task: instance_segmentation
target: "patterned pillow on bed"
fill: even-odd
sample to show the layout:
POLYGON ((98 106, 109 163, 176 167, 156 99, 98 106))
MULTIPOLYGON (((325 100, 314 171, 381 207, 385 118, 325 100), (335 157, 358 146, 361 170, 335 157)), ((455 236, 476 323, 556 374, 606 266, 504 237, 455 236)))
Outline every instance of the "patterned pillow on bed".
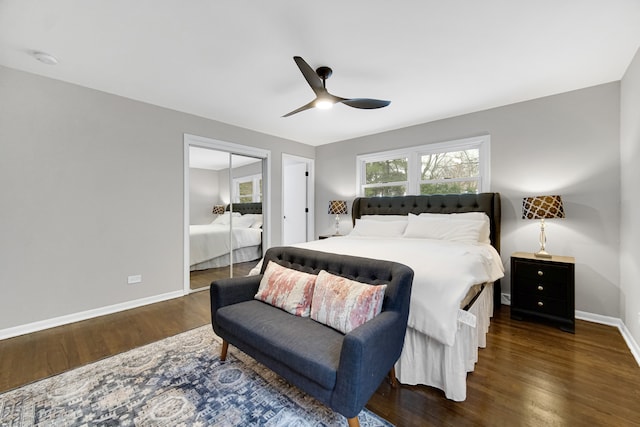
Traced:
POLYGON ((270 260, 266 269, 260 283, 258 291, 254 298, 284 310, 288 313, 303 317, 309 317, 313 291, 317 276, 284 267, 270 260))
POLYGON ((387 285, 369 285, 331 274, 323 270, 318 274, 313 294, 311 309, 311 318, 346 334, 357 327, 372 319, 381 312, 384 296, 387 285))

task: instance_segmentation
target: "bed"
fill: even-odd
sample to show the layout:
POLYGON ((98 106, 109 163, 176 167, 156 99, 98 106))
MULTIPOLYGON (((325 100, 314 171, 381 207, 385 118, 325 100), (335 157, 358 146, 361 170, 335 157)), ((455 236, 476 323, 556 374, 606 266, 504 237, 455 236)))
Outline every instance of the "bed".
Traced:
POLYGON ((477 361, 478 347, 486 347, 486 336, 495 303, 499 304, 500 290, 499 280, 505 273, 499 253, 501 205, 499 193, 481 193, 477 194, 408 196, 400 197, 359 198, 353 202, 352 215, 355 229, 348 235, 294 245, 320 251, 398 261, 410 266, 415 272, 409 322, 402 354, 395 367, 397 378, 402 384, 431 386, 443 390, 448 400, 461 401, 466 400, 466 377, 477 361), (468 243, 466 232, 472 230, 471 235, 483 242, 468 243), (394 227, 403 221, 408 223, 400 234, 394 227), (470 225, 475 220, 484 220, 484 225, 470 225))
POLYGON ((226 212, 215 219, 210 224, 200 225, 190 225, 189 229, 190 237, 190 271, 202 270, 229 266, 231 261, 230 252, 233 247, 233 262, 237 263, 257 260, 262 257, 262 203, 237 203, 226 206, 226 212), (232 237, 232 245, 230 245, 230 233, 232 237))

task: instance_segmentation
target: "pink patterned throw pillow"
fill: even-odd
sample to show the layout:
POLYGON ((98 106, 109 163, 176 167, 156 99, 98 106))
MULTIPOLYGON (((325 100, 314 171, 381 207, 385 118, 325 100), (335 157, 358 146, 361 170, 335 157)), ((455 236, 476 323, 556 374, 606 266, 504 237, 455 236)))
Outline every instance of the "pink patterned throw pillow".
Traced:
POLYGON ((303 317, 309 317, 313 291, 317 276, 284 267, 270 260, 262 278, 255 299, 260 300, 274 306, 282 309, 291 314, 303 317))
POLYGON ((346 334, 374 317, 381 312, 385 292, 387 285, 369 285, 334 275, 323 270, 318 274, 313 294, 310 315, 312 319, 338 330, 346 334))

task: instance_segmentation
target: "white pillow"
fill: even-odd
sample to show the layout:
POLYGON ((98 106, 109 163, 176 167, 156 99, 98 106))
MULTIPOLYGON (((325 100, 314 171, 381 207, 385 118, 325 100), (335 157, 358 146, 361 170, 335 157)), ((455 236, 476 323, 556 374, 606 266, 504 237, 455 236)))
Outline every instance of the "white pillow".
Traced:
POLYGON ((465 243, 475 243, 479 242, 481 230, 484 222, 471 219, 453 219, 447 216, 443 217, 439 216, 434 217, 428 216, 418 216, 410 214, 404 237, 411 238, 419 238, 443 240, 465 243))
POLYGON ((420 213, 418 217, 424 217, 443 218, 447 217, 453 220, 470 220, 481 221, 483 225, 480 232, 479 242, 482 243, 491 244, 490 235, 490 220, 486 213, 482 212, 466 212, 462 213, 441 214, 433 213, 420 213))
POLYGON ((261 228, 263 225, 263 218, 262 214, 247 214, 244 216, 249 215, 253 218, 253 222, 250 227, 253 228, 261 228))
POLYGON ((380 221, 405 221, 405 223, 408 219, 408 215, 362 215, 361 218, 362 219, 380 221))
MULTIPOLYGON (((211 222, 211 224, 214 224, 227 225, 230 223, 231 213, 227 211, 223 214, 220 215, 211 222)), ((233 215, 234 219, 241 216, 242 215, 238 212, 233 212, 233 215)))
POLYGON ((357 219, 354 228, 350 234, 352 236, 384 237, 402 237, 403 234, 407 226, 407 221, 381 221, 361 219, 357 219))

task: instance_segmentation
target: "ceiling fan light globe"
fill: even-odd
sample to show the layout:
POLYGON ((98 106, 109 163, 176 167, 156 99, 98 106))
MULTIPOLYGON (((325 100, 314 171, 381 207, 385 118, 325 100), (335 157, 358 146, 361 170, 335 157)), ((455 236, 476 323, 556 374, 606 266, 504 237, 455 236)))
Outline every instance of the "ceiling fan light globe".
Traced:
POLYGON ((319 100, 315 102, 315 107, 319 109, 324 109, 322 110, 331 109, 333 106, 334 104, 335 103, 329 100, 319 100))

